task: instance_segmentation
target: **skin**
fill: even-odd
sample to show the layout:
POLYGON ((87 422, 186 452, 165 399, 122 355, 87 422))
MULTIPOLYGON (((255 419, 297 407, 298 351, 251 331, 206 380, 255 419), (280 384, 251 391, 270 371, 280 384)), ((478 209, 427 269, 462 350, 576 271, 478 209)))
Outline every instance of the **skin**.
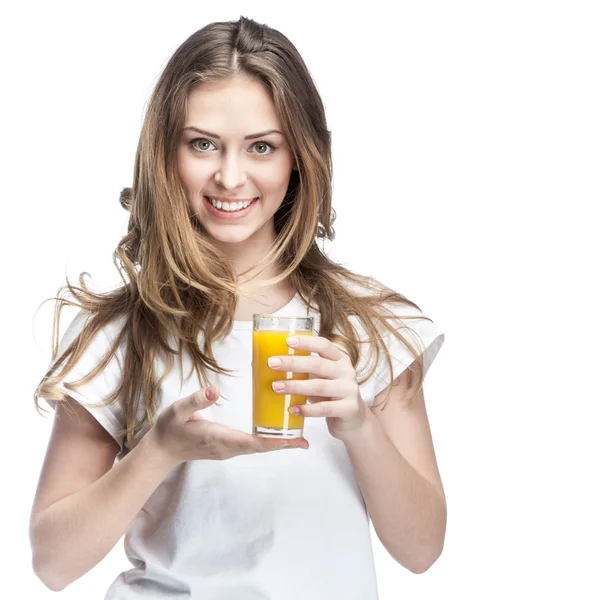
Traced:
MULTIPOLYGON (((422 393, 409 407, 404 406, 404 394, 408 386, 408 369, 398 377, 399 385, 392 390, 387 411, 365 409, 349 358, 336 346, 321 336, 301 336, 295 348, 313 351, 312 357, 282 356, 280 371, 310 373, 308 381, 284 381, 284 392, 310 395, 311 403, 299 408, 304 417, 325 418, 331 435, 343 441, 371 519, 379 537, 392 557, 415 573, 425 572, 442 552, 446 526, 446 502, 437 466, 422 393)), ((72 401, 77 419, 59 405, 31 515, 30 528, 34 571, 49 588, 58 592, 94 567, 120 539, 133 519, 175 464, 154 437, 160 428, 153 428, 124 459, 114 463, 119 446, 89 412, 72 401)), ((223 251, 233 260, 239 270, 265 252, 274 239, 273 216, 284 198, 292 168, 292 154, 284 139, 274 133, 264 140, 280 146, 272 155, 262 158, 254 153, 271 152, 256 141, 242 139, 248 134, 281 127, 267 93, 256 82, 240 79, 204 85, 191 93, 187 124, 219 133, 222 138, 196 144, 207 153, 195 152, 187 143, 200 135, 192 132, 184 132, 178 152, 178 170, 193 212, 223 251), (235 222, 217 222, 203 207, 202 194, 261 198, 249 218, 235 222)), ((272 450, 281 440, 260 439, 232 431, 236 454, 272 450)), ((191 411, 203 407, 198 394, 181 399, 160 416, 161 420, 191 417, 191 411)), ((214 458, 223 458, 215 436, 206 445, 214 458)), ((289 440, 290 447, 308 446, 305 440, 289 440)), ((219 427, 194 417, 192 425, 219 427)), ((190 446, 197 450, 201 445, 190 435, 190 446)), ((228 444, 221 430, 222 445, 228 444)), ((183 436, 174 436, 180 444, 183 436)), ((383 392, 373 402, 378 404, 383 392)))
MULTIPOLYGON (((294 165, 292 152, 284 135, 274 133, 251 140, 243 139, 248 135, 273 129, 282 131, 282 127, 271 98, 260 83, 250 78, 238 76, 224 80, 200 84, 189 94, 187 116, 177 154, 178 172, 186 193, 191 212, 204 227, 217 245, 232 261, 238 274, 264 256, 275 239, 274 215, 283 201, 294 165), (236 221, 224 221, 210 214, 203 201, 203 195, 250 198, 259 197, 258 202, 248 216, 236 221), (220 139, 184 128, 193 126, 219 135, 220 139)), ((274 274, 266 271, 260 278, 268 278, 274 274)))
MULTIPOLYGON (((447 513, 445 496, 436 460, 423 394, 406 407, 404 399, 409 383, 409 368, 399 375, 397 385, 390 394, 388 408, 367 410, 358 388, 355 371, 346 355, 330 341, 320 336, 300 336, 295 348, 312 351, 312 356, 280 356, 282 364, 270 368, 283 372, 309 373, 308 380, 279 380, 285 387, 280 393, 307 395, 311 401, 299 407, 300 415, 309 418, 325 418, 330 434, 345 444, 356 477, 378 536, 392 557, 415 573, 423 573, 439 557, 444 543, 447 513)), ((264 141, 280 146, 268 158, 255 155, 271 151, 257 143, 263 139, 243 140, 246 135, 270 129, 281 129, 275 109, 267 93, 257 82, 242 77, 210 84, 203 84, 190 95, 187 124, 220 134, 220 140, 189 131, 183 134, 178 153, 178 168, 192 211, 223 251, 231 258, 239 272, 262 257, 274 240, 273 216, 283 201, 293 166, 292 153, 284 138, 276 134, 265 136, 264 141), (218 221, 208 213, 202 199, 202 194, 261 198, 248 218, 235 222, 218 221), (205 154, 192 150, 187 142, 199 137, 205 137, 196 144, 205 154)), ((374 405, 380 404, 384 391, 375 398, 374 405)))

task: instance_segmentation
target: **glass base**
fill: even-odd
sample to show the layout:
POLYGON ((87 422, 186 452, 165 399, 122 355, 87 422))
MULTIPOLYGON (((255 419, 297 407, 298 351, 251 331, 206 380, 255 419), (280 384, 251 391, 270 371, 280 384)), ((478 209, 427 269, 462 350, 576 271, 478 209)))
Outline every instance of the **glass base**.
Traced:
POLYGON ((272 428, 253 425, 252 430, 253 435, 260 437, 273 438, 290 438, 294 439, 303 437, 303 428, 297 428, 288 429, 278 428, 272 428))

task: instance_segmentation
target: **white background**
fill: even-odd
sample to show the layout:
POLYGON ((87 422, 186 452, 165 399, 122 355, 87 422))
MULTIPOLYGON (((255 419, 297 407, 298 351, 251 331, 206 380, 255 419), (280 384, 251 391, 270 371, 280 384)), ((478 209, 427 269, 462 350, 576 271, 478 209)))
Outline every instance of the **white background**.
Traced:
MULTIPOLYGON (((212 21, 250 17, 282 31, 301 52, 324 100, 333 141, 336 236, 330 255, 351 269, 374 276, 415 301, 427 315, 446 329, 446 341, 426 380, 425 393, 438 461, 448 500, 448 527, 444 553, 428 572, 415 576, 390 559, 373 532, 381 600, 456 597, 463 599, 599 598, 598 390, 599 357, 598 222, 600 138, 599 21, 595 2, 507 1, 368 2, 365 8, 322 2, 191 2, 15 3, 2 17, 2 138, 3 404, 2 584, 25 598, 55 598, 31 572, 27 521, 52 421, 33 411, 33 393, 50 360, 52 305, 49 301, 67 277, 75 284, 81 271, 90 272, 94 289, 105 289, 121 281, 112 263, 113 248, 126 230, 127 214, 118 203, 120 189, 131 185, 134 156, 145 107, 152 88, 172 52, 193 32, 212 21)), ((101 599, 113 579, 128 566, 121 541, 102 562, 58 597, 101 599)))

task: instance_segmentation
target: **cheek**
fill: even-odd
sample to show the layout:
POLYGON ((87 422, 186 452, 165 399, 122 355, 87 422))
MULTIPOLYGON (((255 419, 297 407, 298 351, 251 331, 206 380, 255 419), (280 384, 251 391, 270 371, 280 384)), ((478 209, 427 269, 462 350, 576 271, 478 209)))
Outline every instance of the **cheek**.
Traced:
POLYGON ((183 159, 181 151, 178 151, 176 157, 176 164, 178 176, 181 181, 183 186, 187 188, 187 182, 186 184, 187 178, 186 167, 184 159, 183 159))
POLYGON ((177 163, 177 168, 179 176, 183 186, 186 190, 186 191, 193 187, 193 172, 185 160, 180 158, 177 163))
POLYGON ((198 161, 194 161, 184 149, 178 152, 177 157, 177 170, 183 186, 186 190, 186 192, 194 193, 194 190, 202 188, 204 184, 204 180, 202 172, 198 165, 198 161))
POLYGON ((262 184, 265 190, 270 190, 278 193, 286 190, 289 183, 291 172, 285 168, 279 166, 274 168, 261 179, 262 184))

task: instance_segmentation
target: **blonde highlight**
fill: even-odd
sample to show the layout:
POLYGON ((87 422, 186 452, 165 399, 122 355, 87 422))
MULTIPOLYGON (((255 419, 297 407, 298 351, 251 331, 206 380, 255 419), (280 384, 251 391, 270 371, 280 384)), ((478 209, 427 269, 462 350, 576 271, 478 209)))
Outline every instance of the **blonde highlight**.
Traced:
MULTIPOLYGON (((276 239, 270 251, 252 270, 258 268, 257 275, 276 264, 278 275, 261 283, 265 286, 287 281, 309 307, 320 311, 320 335, 343 347, 357 369, 363 344, 374 344, 376 365, 384 352, 391 376, 393 366, 383 336, 394 335, 415 358, 415 376, 407 393, 408 402, 420 392, 423 382, 422 343, 405 324, 405 320, 427 317, 401 316, 383 305, 418 308, 416 304, 372 278, 359 275, 332 261, 319 247, 318 240, 335 240, 332 194, 331 132, 327 129, 324 106, 305 63, 292 43, 282 33, 242 16, 238 21, 212 23, 194 33, 176 50, 163 71, 150 98, 136 152, 132 187, 123 188, 118 201, 129 214, 127 234, 118 242, 112 258, 124 284, 108 292, 96 293, 87 286, 81 273, 78 287, 67 280, 57 293, 53 322, 52 363, 33 395, 38 412, 40 397, 64 402, 69 393, 96 376, 115 355, 120 345, 125 347, 120 384, 102 405, 123 402, 125 426, 120 433, 133 449, 135 435, 145 427, 153 427, 157 414, 157 394, 176 357, 187 352, 202 387, 213 385, 210 372, 226 375, 232 372, 218 364, 211 347, 231 332, 239 295, 252 298, 253 294, 238 282, 249 270, 238 275, 191 213, 177 172, 176 153, 179 134, 184 125, 188 95, 196 85, 234 76, 250 77, 263 85, 271 97, 292 150, 295 165, 285 197, 274 218, 276 239), (68 384, 60 382, 72 369, 96 335, 118 319, 124 325, 99 364, 81 380, 68 384), (58 334, 61 312, 68 305, 90 313, 81 332, 58 357, 58 334), (164 357, 166 371, 156 379, 154 366, 158 356, 164 357), (368 339, 361 339, 350 319, 354 316, 361 323, 368 339), (368 294, 356 295, 355 286, 368 290, 368 294), (169 342, 170 336, 177 341, 175 349, 169 342), (197 342, 202 333, 202 348, 197 342)), ((368 372, 357 373, 359 384, 369 380, 375 369, 374 365, 368 372)), ((393 386, 389 384, 383 407, 393 386)))

